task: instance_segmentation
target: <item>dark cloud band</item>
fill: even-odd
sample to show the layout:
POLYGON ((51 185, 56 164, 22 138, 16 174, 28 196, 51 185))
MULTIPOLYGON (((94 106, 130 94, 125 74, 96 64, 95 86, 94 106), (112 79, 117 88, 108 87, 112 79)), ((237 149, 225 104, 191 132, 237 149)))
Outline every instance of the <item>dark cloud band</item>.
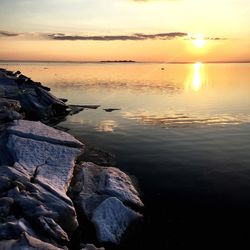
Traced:
POLYGON ((173 32, 169 33, 149 34, 137 33, 130 35, 125 35, 109 36, 111 35, 105 36, 82 36, 76 35, 76 36, 60 34, 61 35, 56 34, 52 34, 48 35, 51 39, 56 40, 85 40, 104 41, 111 41, 120 40, 124 41, 129 40, 145 40, 150 39, 167 40, 171 40, 175 38, 188 36, 187 35, 187 33, 179 32, 173 32))
POLYGON ((18 33, 13 33, 5 31, 0 31, 0 36, 5 36, 10 37, 17 36, 20 34, 18 33))
MULTIPOLYGON (((129 35, 98 35, 94 36, 80 35, 69 35, 62 33, 15 33, 7 31, 0 30, 0 37, 16 37, 21 36, 26 38, 28 37, 29 38, 36 37, 36 39, 49 39, 54 40, 71 41, 75 41, 79 40, 84 41, 132 41, 155 40, 172 40, 181 38, 185 40, 194 40, 197 38, 193 37, 189 37, 191 36, 187 33, 183 32, 178 32, 160 33, 152 34, 136 33, 129 35)), ((215 40, 213 41, 222 40, 226 40, 226 38, 214 37, 204 37, 204 40, 215 40)))

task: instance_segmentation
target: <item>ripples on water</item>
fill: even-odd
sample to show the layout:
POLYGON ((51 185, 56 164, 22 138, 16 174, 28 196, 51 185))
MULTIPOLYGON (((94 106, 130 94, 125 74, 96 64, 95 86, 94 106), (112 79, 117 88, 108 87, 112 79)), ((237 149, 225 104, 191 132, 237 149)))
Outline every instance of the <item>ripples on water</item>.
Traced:
POLYGON ((234 125, 238 125, 242 123, 250 123, 250 116, 244 115, 237 115, 233 116, 225 115, 221 114, 217 116, 201 116, 203 115, 197 116, 193 115, 173 114, 151 114, 146 111, 142 111, 140 112, 124 112, 123 117, 141 122, 142 124, 147 125, 159 126, 163 128, 185 128, 189 127, 191 128, 209 126, 219 126, 234 125))

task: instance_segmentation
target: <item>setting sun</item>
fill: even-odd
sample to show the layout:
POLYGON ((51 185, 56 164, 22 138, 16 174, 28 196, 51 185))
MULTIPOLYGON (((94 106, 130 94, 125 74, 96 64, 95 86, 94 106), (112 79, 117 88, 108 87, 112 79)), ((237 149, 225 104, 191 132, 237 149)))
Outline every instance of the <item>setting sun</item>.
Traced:
POLYGON ((197 35, 196 36, 193 41, 193 44, 198 48, 203 48, 205 46, 206 42, 206 40, 205 40, 203 35, 199 34, 197 35))

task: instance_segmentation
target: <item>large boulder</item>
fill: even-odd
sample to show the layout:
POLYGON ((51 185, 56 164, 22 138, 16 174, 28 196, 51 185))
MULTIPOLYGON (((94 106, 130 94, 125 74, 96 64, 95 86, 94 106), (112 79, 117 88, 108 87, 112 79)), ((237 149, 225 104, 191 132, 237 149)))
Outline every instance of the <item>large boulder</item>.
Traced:
POLYGON ((78 148, 83 146, 83 144, 74 137, 71 135, 65 132, 55 129, 44 124, 40 122, 33 122, 25 120, 18 120, 13 122, 10 127, 6 130, 10 133, 21 137, 28 138, 41 141, 45 141, 50 143, 64 145, 72 147, 76 147, 78 148))
POLYGON ((133 221, 141 219, 142 215, 136 212, 126 205, 131 205, 138 208, 143 206, 143 204, 139 197, 139 194, 135 188, 129 176, 118 169, 113 167, 104 167, 88 162, 84 162, 78 172, 74 177, 73 181, 72 190, 74 201, 79 210, 88 217, 95 227, 98 240, 101 242, 110 242, 118 245, 122 237, 128 227, 133 221))
POLYGON ((111 242, 117 244, 119 244, 122 237, 127 228, 132 221, 137 220, 142 217, 140 214, 125 206, 121 201, 114 197, 109 197, 102 202, 93 212, 91 220, 95 226, 97 234, 97 237, 100 242, 111 242))
POLYGON ((79 193, 79 197, 82 198, 88 197, 95 194, 102 195, 110 197, 115 197, 125 203, 131 204, 140 207, 144 206, 143 205, 138 192, 135 188, 132 182, 130 177, 119 169, 114 167, 105 167, 97 165, 91 162, 83 162, 80 170, 77 174, 74 179, 75 185, 82 191, 79 193))
MULTIPOLYGON (((17 121, 14 126, 10 127, 8 131, 10 135, 7 143, 7 147, 15 163, 15 167, 29 175, 33 182, 38 182, 64 196, 70 183, 73 173, 75 161, 77 157, 81 152, 80 148, 65 146, 62 144, 70 144, 70 135, 66 136, 64 132, 61 133, 56 130, 49 127, 38 122, 24 121, 17 121), (62 138, 60 139, 60 134, 62 134, 62 138), (15 134, 21 135, 19 137, 15 134), (62 145, 59 145, 60 141, 62 145)), ((77 145, 78 147, 82 144, 72 137, 72 145, 77 145)))

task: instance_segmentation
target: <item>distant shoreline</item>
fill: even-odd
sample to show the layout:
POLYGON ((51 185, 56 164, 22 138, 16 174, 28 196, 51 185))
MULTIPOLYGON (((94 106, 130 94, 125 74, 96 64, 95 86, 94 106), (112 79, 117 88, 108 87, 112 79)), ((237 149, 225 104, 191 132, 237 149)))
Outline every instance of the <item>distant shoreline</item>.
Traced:
MULTIPOLYGON (((176 62, 170 62, 158 61, 160 62, 152 61, 142 61, 122 60, 117 60, 111 61, 107 60, 99 61, 56 61, 36 60, 0 60, 0 63, 70 63, 74 64, 83 63, 102 63, 100 64, 109 63, 127 63, 125 64, 132 63, 145 63, 171 64, 192 64, 197 63, 197 61, 189 62, 184 62, 180 61, 176 62)), ((222 64, 239 63, 243 64, 246 63, 250 63, 250 61, 206 61, 200 63, 209 64, 222 64)))

